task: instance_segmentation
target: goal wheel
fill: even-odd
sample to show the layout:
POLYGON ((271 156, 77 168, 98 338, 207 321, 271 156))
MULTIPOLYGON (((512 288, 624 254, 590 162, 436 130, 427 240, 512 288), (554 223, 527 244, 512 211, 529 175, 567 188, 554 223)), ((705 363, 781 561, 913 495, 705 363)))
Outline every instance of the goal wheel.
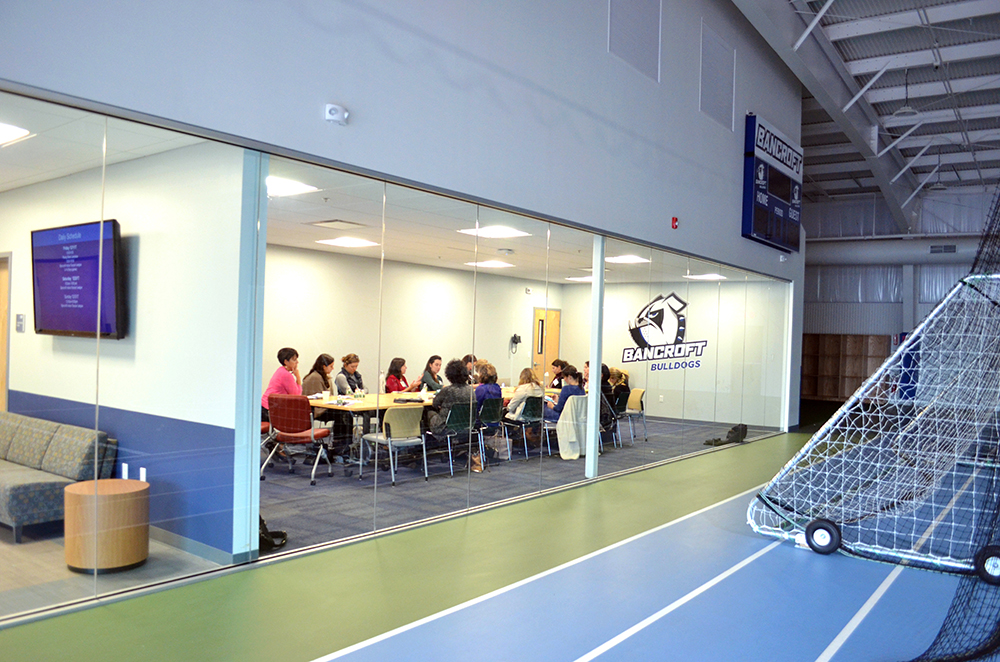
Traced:
POLYGON ((974 566, 977 576, 984 581, 993 585, 1000 585, 1000 546, 993 545, 989 545, 982 548, 976 555, 974 559, 974 566))
POLYGON ((824 519, 818 519, 809 523, 805 531, 806 541, 809 547, 815 552, 826 555, 834 552, 840 547, 841 541, 841 534, 839 528, 834 522, 824 519))

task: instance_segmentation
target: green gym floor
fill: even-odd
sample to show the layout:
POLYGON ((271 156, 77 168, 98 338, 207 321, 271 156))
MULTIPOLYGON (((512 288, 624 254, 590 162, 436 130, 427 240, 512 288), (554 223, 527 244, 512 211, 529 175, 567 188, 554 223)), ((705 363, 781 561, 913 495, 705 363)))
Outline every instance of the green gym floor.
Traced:
POLYGON ((511 584, 716 503, 767 482, 809 437, 801 433, 777 436, 492 509, 293 558, 255 564, 211 578, 10 627, 0 630, 0 659, 42 661, 71 659, 75 662, 119 660, 237 660, 246 662, 309 661, 511 584))

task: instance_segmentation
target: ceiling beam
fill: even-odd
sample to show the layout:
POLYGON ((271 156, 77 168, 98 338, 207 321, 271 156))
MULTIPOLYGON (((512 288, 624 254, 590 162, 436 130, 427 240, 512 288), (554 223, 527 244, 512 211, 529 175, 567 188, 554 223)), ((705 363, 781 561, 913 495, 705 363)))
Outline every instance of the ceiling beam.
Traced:
POLYGON ((1000 55, 1000 39, 938 48, 939 59, 934 49, 928 49, 884 56, 853 60, 846 63, 849 72, 855 76, 859 76, 878 72, 887 65, 889 71, 926 66, 941 65, 949 63, 996 56, 1000 55))
MULTIPOLYGON (((869 177, 860 177, 832 180, 821 180, 805 183, 803 187, 807 189, 814 184, 821 187, 827 192, 832 195, 857 192, 863 188, 876 188, 874 179, 869 177)), ((938 175, 942 183, 955 185, 976 186, 983 184, 978 173, 971 170, 961 170, 956 173, 950 169, 946 170, 942 169, 935 174, 934 181, 938 181, 938 175), (966 175, 960 179, 961 172, 966 175)), ((995 184, 1000 176, 1000 168, 982 169, 982 178, 987 185, 995 184)))
MULTIPOLYGON (((948 165, 967 164, 979 162, 1000 161, 1000 149, 991 149, 987 148, 978 151, 974 154, 970 152, 961 152, 937 155, 920 156, 909 167, 926 167, 936 165, 940 159, 941 165, 948 165)), ((805 165, 804 171, 812 176, 854 172, 865 172, 867 168, 867 162, 858 160, 854 161, 824 164, 805 165)))
POLYGON ((953 108, 938 110, 928 110, 920 111, 918 115, 906 117, 895 117, 891 115, 883 115, 881 118, 883 125, 887 128, 907 126, 921 122, 925 124, 948 123, 964 120, 969 120, 1000 117, 1000 104, 964 107, 960 108, 961 117, 953 108))
MULTIPOLYGON (((829 40, 833 42, 866 35, 916 27, 924 25, 917 9, 868 18, 845 21, 823 27, 824 32, 829 40)), ((931 25, 988 15, 998 13, 996 0, 966 0, 968 1, 925 8, 927 19, 931 25)))
MULTIPOLYGON (((915 187, 915 178, 909 173, 894 186, 890 180, 904 165, 901 155, 895 150, 881 160, 875 156, 878 144, 873 145, 872 136, 877 135, 878 115, 863 97, 845 112, 843 108, 856 95, 860 86, 847 70, 839 53, 822 31, 816 31, 795 51, 792 47, 813 15, 804 2, 791 0, 732 0, 736 6, 819 103, 868 163, 872 176, 898 231, 905 234, 909 231, 907 215, 903 211, 901 202, 915 187)), ((809 127, 801 127, 804 135, 809 127)))
POLYGON ((900 142, 898 149, 920 149, 932 136, 937 143, 956 145, 964 145, 968 142, 975 143, 987 143, 984 148, 1000 147, 1000 128, 967 132, 968 136, 962 132, 955 132, 931 134, 923 134, 919 136, 912 136, 900 142))
POLYGON ((906 99, 908 97, 911 101, 918 98, 944 96, 951 93, 958 94, 965 92, 983 90, 1000 89, 1000 75, 984 75, 950 80, 950 91, 944 81, 936 81, 909 85, 878 88, 869 91, 866 96, 868 102, 873 104, 906 99))

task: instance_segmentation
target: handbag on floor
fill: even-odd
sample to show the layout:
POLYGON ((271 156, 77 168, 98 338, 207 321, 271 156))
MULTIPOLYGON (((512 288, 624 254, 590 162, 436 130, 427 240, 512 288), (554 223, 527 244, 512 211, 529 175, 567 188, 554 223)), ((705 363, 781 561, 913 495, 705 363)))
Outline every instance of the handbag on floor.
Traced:
POLYGON ((278 550, 284 546, 287 542, 287 533, 279 530, 273 531, 269 531, 264 519, 260 515, 259 544, 259 552, 264 553, 278 550))

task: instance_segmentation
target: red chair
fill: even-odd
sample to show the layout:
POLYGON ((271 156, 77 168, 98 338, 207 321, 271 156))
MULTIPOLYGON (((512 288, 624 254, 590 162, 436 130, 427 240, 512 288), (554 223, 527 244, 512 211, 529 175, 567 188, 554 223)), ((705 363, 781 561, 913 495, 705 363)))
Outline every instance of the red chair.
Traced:
POLYGON ((295 473, 289 446, 309 444, 317 447, 316 459, 311 474, 311 485, 316 485, 315 476, 320 459, 326 459, 328 466, 328 475, 332 476, 332 466, 324 444, 321 440, 329 436, 331 431, 327 428, 313 428, 312 408, 306 396, 281 394, 272 394, 267 397, 271 431, 275 440, 274 447, 261 467, 261 480, 264 479, 263 471, 278 450, 282 448, 289 459, 289 473, 295 473))

